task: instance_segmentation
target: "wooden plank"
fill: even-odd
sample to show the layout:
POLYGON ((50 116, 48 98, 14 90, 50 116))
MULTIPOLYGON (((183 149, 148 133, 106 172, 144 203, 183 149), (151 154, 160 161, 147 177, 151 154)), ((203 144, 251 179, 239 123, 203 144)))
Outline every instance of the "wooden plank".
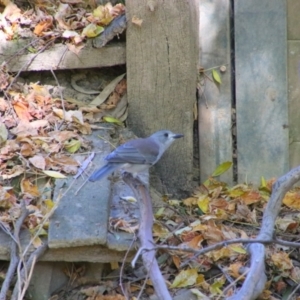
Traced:
POLYGON ((287 28, 288 40, 299 40, 300 38, 300 34, 299 17, 300 5, 300 1, 298 0, 287 0, 287 28))
MULTIPOLYGON (((201 181, 205 181, 219 164, 225 161, 232 161, 231 108, 231 101, 232 97, 231 88, 231 64, 230 57, 231 53, 230 44, 230 11, 229 0, 223 1, 218 1, 202 0, 200 6, 200 43, 201 47, 200 64, 204 69, 210 69, 215 67, 221 75, 222 84, 218 86, 215 82, 208 80, 205 76, 201 78, 200 85, 199 114, 199 143, 200 165, 200 175, 201 181), (219 67, 225 65, 226 71, 221 73, 219 67)), ((233 174, 232 169, 221 176, 221 180, 231 184, 233 180, 233 174)), ((206 72, 211 78, 211 70, 206 72)))
MULTIPOLYGON (((189 189, 192 177, 193 147, 193 106, 196 100, 195 96, 198 53, 198 13, 199 6, 198 1, 170 1, 126 0, 126 10, 128 23, 126 48, 127 66, 128 97, 130 105, 130 111, 128 122, 131 129, 139 136, 144 137, 160 129, 169 129, 176 132, 180 132, 185 135, 184 139, 175 143, 156 167, 168 193, 189 189), (144 21, 139 27, 131 22, 133 15, 144 21)), ((161 188, 161 182, 155 186, 161 188)))
POLYGON ((0 42, 0 64, 7 60, 8 64, 8 67, 10 71, 16 72, 20 70, 35 71, 48 70, 53 69, 53 70, 90 68, 105 67, 124 64, 126 63, 125 44, 121 43, 112 44, 100 49, 93 48, 90 41, 77 55, 69 50, 66 45, 56 44, 38 55, 34 54, 15 54, 25 46, 25 42, 0 42))
POLYGON ((235 26, 236 92, 237 132, 238 170, 238 180, 259 183, 261 176, 268 178, 279 176, 288 171, 289 165, 288 152, 289 154, 288 131, 287 125, 288 121, 287 85, 287 77, 286 72, 287 68, 286 25, 286 0, 251 0, 240 0, 235 2, 234 18, 235 26))
MULTIPOLYGON (((289 98, 288 96, 289 104, 289 117, 290 157, 290 166, 293 167, 300 165, 300 102, 299 104, 300 94, 299 84, 300 76, 300 41, 288 41, 288 82, 289 98)), ((294 25, 296 26, 297 23, 300 23, 296 19, 294 25)))

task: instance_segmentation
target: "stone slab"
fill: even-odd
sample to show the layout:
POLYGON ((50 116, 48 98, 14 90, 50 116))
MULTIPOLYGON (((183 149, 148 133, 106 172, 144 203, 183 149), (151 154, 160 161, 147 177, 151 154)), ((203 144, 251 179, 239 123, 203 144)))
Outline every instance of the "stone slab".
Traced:
MULTIPOLYGON (((125 253, 131 244, 132 239, 131 235, 124 232, 117 232, 116 234, 108 233, 108 243, 112 248, 110 249, 105 245, 86 246, 54 249, 48 249, 45 253, 38 261, 51 262, 83 262, 81 261, 97 263, 119 262, 124 261, 125 253)), ((9 261, 10 257, 11 238, 1 230, 0 232, 0 260, 9 261)), ((20 239, 24 250, 30 240, 30 234, 28 230, 22 230, 21 232, 20 239)), ((128 255, 126 261, 130 261, 134 254, 135 249, 132 249, 128 255)), ((28 254, 33 252, 35 248, 30 247, 28 254)))
MULTIPOLYGON (((75 179, 70 177, 66 179, 61 179, 56 181, 54 195, 54 202, 60 195, 64 195, 61 199, 59 204, 50 221, 49 232, 49 248, 74 247, 101 244, 106 244, 107 229, 109 214, 109 205, 111 189, 111 183, 108 178, 92 183, 87 181, 88 174, 75 179)), ((104 158, 111 150, 109 142, 108 144, 109 136, 106 130, 94 131, 90 138, 93 142, 94 150, 97 152, 92 164, 98 168, 104 164, 104 158), (100 135, 102 139, 98 137, 100 135)), ((94 169, 86 171, 91 174, 94 169)))
POLYGON ((24 71, 58 70, 67 69, 75 69, 105 67, 117 65, 121 65, 126 63, 126 56, 125 43, 114 43, 102 48, 97 49, 92 46, 92 42, 88 41, 83 49, 82 48, 78 55, 69 50, 67 46, 62 44, 56 44, 49 46, 49 48, 38 54, 29 53, 26 49, 31 41, 30 39, 21 39, 13 41, 6 41, 4 35, 0 33, 0 64, 7 62, 8 69, 13 72, 24 71))
POLYGON ((240 0, 235 2, 234 18, 235 30, 236 101, 237 123, 237 142, 238 182, 248 181, 259 185, 261 176, 268 178, 277 177, 287 172, 289 168, 288 115, 287 88, 287 57, 286 8, 286 2, 282 0, 251 0, 240 0))
MULTIPOLYGON (((10 252, 12 240, 10 236, 3 232, 1 228, 0 231, 0 260, 9 260, 10 258, 10 252)), ((20 234, 20 240, 21 244, 23 247, 23 249, 27 246, 30 240, 30 235, 29 231, 25 230, 22 230, 20 234)), ((34 250, 31 247, 30 251, 34 250)))
MULTIPOLYGON (((92 246, 87 246, 67 248, 54 249, 50 249, 41 257, 40 261, 54 261, 77 262, 84 262, 82 261, 98 263, 121 262, 124 260, 125 255, 125 251, 117 251, 107 248, 107 246, 97 245, 92 246)), ((128 254, 126 261, 130 261, 135 253, 133 251, 128 254)))
POLYGON ((65 263, 47 262, 38 262, 35 266, 31 280, 27 292, 31 300, 46 300, 50 299, 51 294, 60 288, 67 283, 69 279, 65 273, 64 270, 66 267, 65 263))

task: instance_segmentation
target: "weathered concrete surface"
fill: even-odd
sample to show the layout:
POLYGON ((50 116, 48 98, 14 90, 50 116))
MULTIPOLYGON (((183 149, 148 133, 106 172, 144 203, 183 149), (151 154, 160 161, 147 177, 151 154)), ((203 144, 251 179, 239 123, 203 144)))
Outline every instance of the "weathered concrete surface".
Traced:
MULTIPOLYGON (((54 193, 54 200, 63 195, 55 212, 50 221, 49 232, 49 248, 73 247, 100 244, 106 244, 107 229, 109 214, 109 205, 111 190, 111 183, 108 178, 92 183, 86 182, 86 175, 75 180, 70 177, 66 179, 57 180, 54 193)), ((109 140, 109 136, 105 130, 94 131, 91 137, 96 155, 92 164, 98 168, 104 163, 103 159, 111 150, 110 145, 107 141, 109 140), (101 135, 104 139, 99 138, 98 135, 101 135)), ((91 169, 87 172, 92 173, 91 169)))
MULTIPOLYGON (((92 246, 87 246, 66 248, 50 249, 41 257, 40 261, 56 261, 77 262, 81 262, 83 261, 96 263, 119 262, 123 261, 125 252, 123 251, 117 251, 110 249, 105 245, 104 246, 100 245, 96 245, 92 246)), ((133 255, 132 251, 129 256, 128 261, 133 255)))
MULTIPOLYGON (((66 284, 69 280, 69 279, 63 270, 67 267, 67 263, 61 263, 53 262, 49 263, 45 262, 38 262, 35 266, 28 290, 28 294, 32 299, 37 300, 48 300, 53 292, 54 292, 66 284)), ((71 264, 69 264, 70 270, 71 268, 71 264)))
POLYGON ((125 64, 126 62, 126 52, 124 43, 115 43, 99 49, 94 48, 91 41, 87 42, 84 48, 77 54, 76 54, 69 50, 67 46, 62 44, 55 44, 37 55, 27 51, 27 47, 31 43, 33 38, 23 39, 18 39, 11 41, 6 41, 4 34, 0 32, 0 64, 6 61, 10 71, 17 72, 21 70, 26 71, 56 70, 69 69, 95 68, 98 67, 106 67, 125 64))
POLYGON ((237 123, 237 138, 238 182, 246 181, 258 184, 262 175, 266 178, 277 177, 287 172, 289 168, 289 160, 288 125, 287 80, 287 74, 286 19, 286 2, 282 0, 251 0, 240 0, 235 2, 235 51, 236 73, 236 101, 237 123))
POLYGON ((75 271, 73 263, 59 262, 38 262, 35 266, 28 290, 28 294, 30 297, 30 299, 39 300, 49 300, 51 295, 56 294, 61 290, 67 291, 74 285, 98 284, 102 279, 102 273, 105 265, 102 263, 81 263, 77 266, 81 268, 80 276, 70 278, 70 276, 74 275, 74 271, 75 271))
MULTIPOLYGON (((10 258, 10 249, 12 241, 11 237, 5 233, 1 230, 0 231, 0 260, 9 260, 10 258)), ((23 249, 30 241, 30 235, 29 231, 25 230, 22 230, 20 234, 20 239, 21 245, 24 245, 23 249)), ((30 250, 31 251, 33 250, 33 246, 30 250)))
MULTIPOLYGON (((201 77, 199 91, 200 97, 198 106, 199 110, 198 122, 199 126, 199 146, 200 168, 200 176, 201 182, 205 181, 212 173, 218 165, 226 161, 232 161, 232 138, 231 129, 232 125, 231 120, 232 111, 231 72, 231 59, 230 30, 230 0, 220 1, 202 0, 200 3, 200 44, 201 48, 200 57, 200 65, 205 69, 210 69, 204 73, 211 77, 211 67, 216 69, 221 76, 222 84, 220 85, 204 76, 201 77), (227 69, 223 72, 219 71, 221 66, 227 69)), ((233 181, 233 172, 231 168, 219 178, 230 185, 233 181)))

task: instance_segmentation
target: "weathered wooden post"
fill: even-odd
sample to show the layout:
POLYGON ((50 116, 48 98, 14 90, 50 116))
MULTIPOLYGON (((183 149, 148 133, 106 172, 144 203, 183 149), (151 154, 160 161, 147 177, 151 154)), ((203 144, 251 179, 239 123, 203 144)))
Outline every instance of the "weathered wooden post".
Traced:
MULTIPOLYGON (((199 90, 200 97, 199 102, 199 132, 200 166, 200 178, 202 182, 207 179, 218 165, 224 162, 233 160, 232 137, 232 122, 231 118, 232 112, 232 78, 230 28, 230 0, 214 1, 206 0, 202 0, 200 6, 200 30, 201 34, 200 39, 201 50, 200 57, 200 64, 205 70, 205 75, 201 78, 199 90), (211 77, 212 68, 218 71, 221 77, 221 85, 205 76, 211 77)), ((223 174, 220 179, 230 184, 233 180, 233 170, 231 169, 223 174)))
POLYGON ((127 30, 127 70, 128 96, 130 108, 128 123, 131 129, 139 136, 146 136, 159 129, 169 129, 175 132, 180 132, 185 135, 184 139, 172 148, 157 167, 159 176, 167 187, 169 192, 187 190, 192 176, 193 150, 193 106, 196 100, 196 83, 198 52, 198 23, 199 17, 198 13, 199 7, 198 1, 187 1, 137 0, 127 0, 126 4, 128 25, 127 30), (143 22, 140 26, 132 22, 134 16, 143 22))
POLYGON ((286 18, 286 1, 278 0, 271 1, 252 0, 235 1, 234 15, 235 31, 236 100, 237 122, 237 138, 238 178, 239 182, 247 181, 258 184, 262 175, 267 178, 275 177, 284 174, 289 168, 288 116, 287 85, 287 41, 286 18))

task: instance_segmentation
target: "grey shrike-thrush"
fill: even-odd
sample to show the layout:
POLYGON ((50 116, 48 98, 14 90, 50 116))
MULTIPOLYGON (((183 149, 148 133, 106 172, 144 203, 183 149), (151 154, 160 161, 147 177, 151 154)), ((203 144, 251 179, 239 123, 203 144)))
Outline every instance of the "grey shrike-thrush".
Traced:
POLYGON ((132 173, 134 177, 140 172, 142 172, 148 169, 156 163, 160 159, 163 154, 176 139, 183 137, 183 134, 176 134, 168 130, 161 130, 146 138, 140 138, 128 141, 117 148, 104 159, 108 162, 103 167, 96 171, 90 176, 89 181, 93 182, 109 175, 119 169, 132 173))

